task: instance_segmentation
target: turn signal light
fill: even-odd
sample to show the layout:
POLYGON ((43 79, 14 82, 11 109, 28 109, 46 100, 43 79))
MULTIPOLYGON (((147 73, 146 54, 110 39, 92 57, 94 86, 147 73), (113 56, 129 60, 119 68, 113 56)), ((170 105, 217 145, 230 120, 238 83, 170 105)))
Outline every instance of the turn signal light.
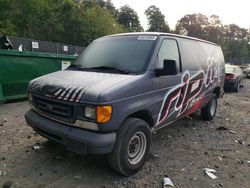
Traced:
POLYGON ((112 113, 112 106, 108 105, 104 106, 97 106, 97 122, 100 123, 105 123, 109 121, 110 121, 112 113))

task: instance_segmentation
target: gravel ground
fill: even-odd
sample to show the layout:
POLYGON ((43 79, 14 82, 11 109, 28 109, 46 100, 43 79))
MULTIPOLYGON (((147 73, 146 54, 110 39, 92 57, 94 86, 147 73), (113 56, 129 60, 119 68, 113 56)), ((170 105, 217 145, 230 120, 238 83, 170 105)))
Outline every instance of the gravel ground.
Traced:
POLYGON ((145 165, 135 176, 127 178, 118 175, 111 170, 108 164, 105 156, 95 156, 91 155, 85 156, 78 155, 67 151, 59 145, 50 142, 34 133, 31 128, 26 125, 24 118, 24 114, 29 108, 28 101, 0 105, 0 186, 5 187, 22 187, 26 188, 30 187, 34 188, 39 187, 75 187, 79 188, 92 187, 146 187, 151 188, 156 187, 162 187, 162 179, 169 176, 176 187, 191 188, 206 188, 215 187, 238 188, 245 188, 250 187, 250 80, 247 80, 245 87, 241 89, 239 93, 226 93, 223 98, 219 100, 219 104, 216 116, 214 120, 210 122, 205 122, 201 120, 197 114, 190 118, 185 118, 169 126, 162 129, 154 134, 150 157, 145 165), (217 171, 215 174, 218 178, 214 180, 205 174, 204 168, 211 168, 217 171))

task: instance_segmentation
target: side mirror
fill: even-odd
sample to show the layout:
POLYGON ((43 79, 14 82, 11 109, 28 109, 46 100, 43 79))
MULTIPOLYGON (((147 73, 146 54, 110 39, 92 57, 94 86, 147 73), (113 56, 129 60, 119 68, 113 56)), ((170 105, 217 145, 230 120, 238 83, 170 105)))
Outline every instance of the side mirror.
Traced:
POLYGON ((171 75, 175 75, 178 74, 178 70, 176 60, 171 60, 165 59, 163 63, 163 68, 159 68, 155 69, 155 72, 157 76, 171 75))

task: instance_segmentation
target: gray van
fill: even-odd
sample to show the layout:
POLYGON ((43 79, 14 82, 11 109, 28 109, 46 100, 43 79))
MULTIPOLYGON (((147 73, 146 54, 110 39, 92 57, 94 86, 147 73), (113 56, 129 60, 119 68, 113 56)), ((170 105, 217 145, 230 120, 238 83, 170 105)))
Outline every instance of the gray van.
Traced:
POLYGON ((31 81, 28 88, 31 109, 25 115, 27 123, 40 135, 64 145, 68 150, 82 154, 108 154, 109 163, 114 170, 126 176, 132 175, 140 169, 148 158, 151 141, 151 133, 179 119, 195 112, 201 109, 201 117, 205 120, 212 120, 215 116, 217 105, 217 100, 223 93, 225 71, 223 54, 220 46, 210 42, 194 38, 165 33, 126 33, 102 37, 92 42, 70 67, 65 70, 40 77, 31 81))

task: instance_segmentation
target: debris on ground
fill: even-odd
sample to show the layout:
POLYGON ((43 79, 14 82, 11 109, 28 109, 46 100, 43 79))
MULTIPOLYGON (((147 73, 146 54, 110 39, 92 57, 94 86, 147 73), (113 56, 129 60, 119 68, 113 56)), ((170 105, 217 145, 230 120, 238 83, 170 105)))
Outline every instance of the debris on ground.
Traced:
POLYGON ((218 127, 216 130, 221 131, 227 130, 229 129, 223 126, 218 127))
POLYGON ((236 138, 235 142, 241 144, 241 145, 245 145, 245 142, 241 141, 243 140, 237 139, 236 138))
POLYGON ((221 118, 223 117, 221 116, 220 116, 217 114, 215 114, 216 117, 221 118))
POLYGON ((223 161, 222 157, 218 156, 218 160, 221 161, 223 161))
POLYGON ((231 131, 228 132, 232 134, 237 134, 237 132, 231 130, 231 131))
POLYGON ((216 173, 216 170, 208 168, 204 168, 206 175, 210 176, 209 177, 213 179, 217 179, 217 175, 216 177, 213 173, 216 173))
POLYGON ((35 132, 33 132, 31 133, 35 136, 37 136, 39 135, 35 132))
POLYGON ((154 158, 158 158, 159 156, 159 154, 154 154, 153 156, 154 158))
POLYGON ((223 183, 219 183, 219 186, 223 187, 225 185, 223 183))
POLYGON ((240 159, 236 159, 236 162, 240 164, 244 164, 244 161, 240 159))
POLYGON ((37 150, 41 149, 41 146, 39 144, 36 144, 31 147, 35 150, 37 150))
POLYGON ((0 171, 0 176, 5 176, 7 173, 4 171, 0 171))
POLYGON ((166 177, 163 179, 163 188, 171 186, 173 187, 174 185, 171 180, 170 178, 166 177))
POLYGON ((2 118, 1 123, 5 123, 9 121, 7 118, 2 118))

